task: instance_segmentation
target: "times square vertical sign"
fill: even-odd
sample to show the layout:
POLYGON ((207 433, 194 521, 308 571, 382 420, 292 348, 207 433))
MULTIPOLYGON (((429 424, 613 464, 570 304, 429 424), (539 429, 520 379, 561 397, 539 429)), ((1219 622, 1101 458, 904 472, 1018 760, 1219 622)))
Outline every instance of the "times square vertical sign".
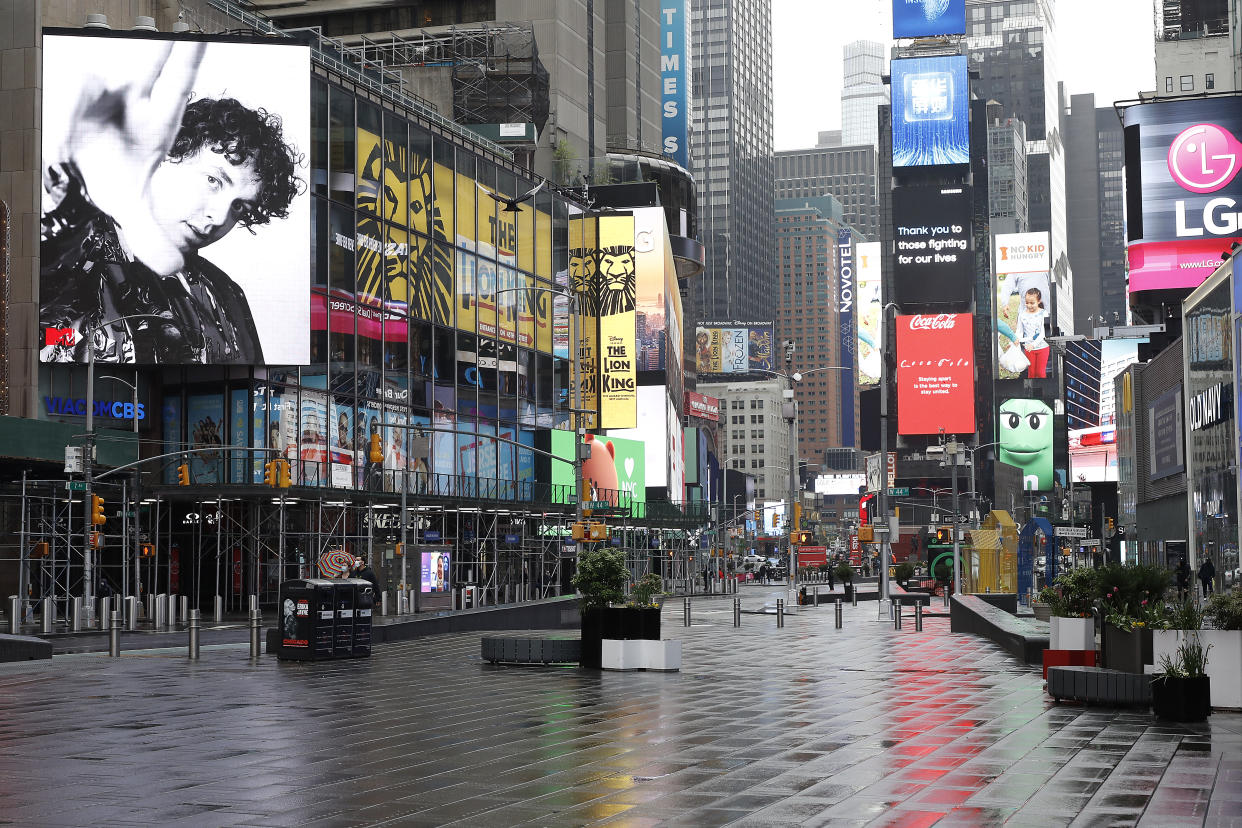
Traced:
POLYGON ((689 0, 662 0, 661 5, 661 57, 660 62, 662 105, 662 153, 684 168, 689 168, 688 147, 689 67, 689 0))
POLYGON ((854 268, 854 249, 851 229, 842 227, 838 232, 837 256, 838 266, 838 285, 837 296, 840 351, 843 368, 840 372, 841 406, 841 445, 849 447, 855 444, 854 411, 855 378, 854 374, 855 322, 854 305, 855 291, 854 268))

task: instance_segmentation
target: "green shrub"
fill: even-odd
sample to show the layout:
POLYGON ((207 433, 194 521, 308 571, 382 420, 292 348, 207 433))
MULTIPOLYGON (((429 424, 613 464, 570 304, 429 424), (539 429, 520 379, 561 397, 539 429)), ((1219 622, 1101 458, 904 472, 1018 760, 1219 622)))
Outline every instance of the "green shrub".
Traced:
POLYGON ((908 584, 909 580, 914 577, 915 569, 914 565, 908 561, 897 565, 895 572, 895 580, 904 587, 908 584))
POLYGON ((582 608, 604 607, 624 600, 624 588, 628 578, 624 552, 617 548, 596 545, 583 550, 578 556, 576 569, 572 582, 573 587, 582 594, 581 604, 582 608))
POLYGON ((837 580, 847 584, 852 582, 854 571, 852 567, 846 563, 842 563, 835 568, 834 573, 837 580))
POLYGON ((1216 593, 1211 596, 1202 613, 1204 618, 1215 628, 1221 630, 1242 630, 1242 591, 1235 590, 1233 593, 1227 594, 1216 593))
POLYGON ((663 592, 662 577, 650 571, 636 582, 631 592, 632 603, 637 607, 654 606, 653 597, 663 592))

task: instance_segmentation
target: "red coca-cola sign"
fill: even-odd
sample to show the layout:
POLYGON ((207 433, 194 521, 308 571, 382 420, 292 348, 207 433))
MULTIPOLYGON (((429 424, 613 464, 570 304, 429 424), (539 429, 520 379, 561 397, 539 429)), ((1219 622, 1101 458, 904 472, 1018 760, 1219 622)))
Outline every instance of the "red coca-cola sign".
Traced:
POLYGON ((898 413, 898 430, 900 434, 918 435, 935 434, 968 434, 976 432, 973 320, 970 314, 899 315, 896 326, 898 413))

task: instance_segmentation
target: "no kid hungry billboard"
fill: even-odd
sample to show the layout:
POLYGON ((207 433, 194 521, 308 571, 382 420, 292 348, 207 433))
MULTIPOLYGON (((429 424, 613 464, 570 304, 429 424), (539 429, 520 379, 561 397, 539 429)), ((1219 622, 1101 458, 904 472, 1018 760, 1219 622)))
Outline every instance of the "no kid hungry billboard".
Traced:
POLYGON ((898 433, 911 435, 944 434, 969 434, 975 431, 975 372, 973 338, 973 317, 969 314, 919 314, 896 317, 898 409, 898 433))

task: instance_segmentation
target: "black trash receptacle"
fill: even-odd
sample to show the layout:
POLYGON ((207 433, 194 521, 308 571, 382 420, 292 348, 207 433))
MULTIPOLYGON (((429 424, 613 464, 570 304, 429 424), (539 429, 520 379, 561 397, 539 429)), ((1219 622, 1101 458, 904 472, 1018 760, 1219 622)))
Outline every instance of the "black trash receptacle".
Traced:
POLYGON ((335 626, 333 641, 333 653, 335 658, 348 658, 353 656, 353 644, 355 621, 355 606, 357 589, 353 579, 339 579, 332 581, 334 594, 335 626))
POLYGON ((293 660, 323 660, 333 658, 334 612, 334 582, 324 579, 295 579, 280 583, 279 591, 279 644, 276 650, 278 658, 293 660))
POLYGON ((352 585, 354 592, 354 614, 352 656, 357 657, 366 657, 371 654, 372 634, 372 622, 373 608, 375 601, 375 593, 373 585, 365 579, 352 578, 344 581, 352 585))

